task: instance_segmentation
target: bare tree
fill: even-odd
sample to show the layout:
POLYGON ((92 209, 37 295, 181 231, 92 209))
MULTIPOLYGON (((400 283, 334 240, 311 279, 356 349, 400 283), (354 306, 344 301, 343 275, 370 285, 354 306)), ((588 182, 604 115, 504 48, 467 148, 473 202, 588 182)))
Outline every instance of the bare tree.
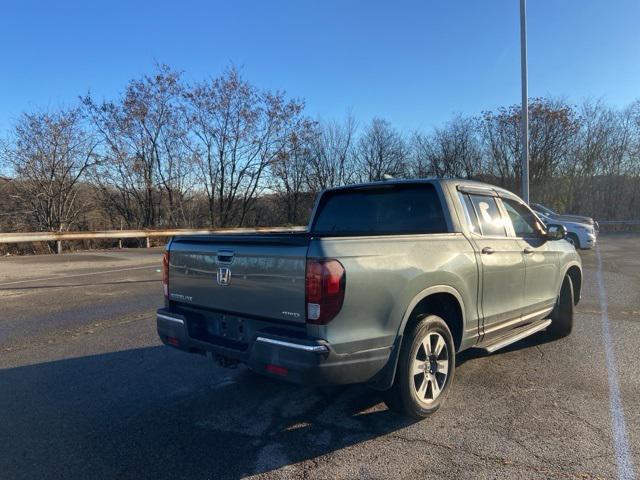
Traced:
POLYGON ((434 148, 431 136, 419 131, 414 131, 410 138, 409 145, 409 175, 414 178, 425 178, 437 175, 432 167, 432 159, 434 148))
POLYGON ((411 143, 412 158, 411 169, 413 175, 418 176, 434 175, 441 177, 453 177, 472 178, 482 170, 483 155, 480 141, 478 137, 475 119, 460 116, 456 116, 453 120, 449 122, 442 128, 435 129, 431 135, 427 136, 418 132, 413 135, 411 143))
POLYGON ((512 187, 516 182, 516 177, 520 173, 516 164, 517 158, 514 149, 513 138, 514 136, 518 136, 518 126, 508 119, 512 118, 505 109, 498 109, 497 112, 486 111, 482 113, 481 126, 481 136, 484 145, 487 164, 487 169, 485 174, 496 179, 501 186, 508 187, 512 187))
POLYGON ((628 211, 627 205, 627 200, 629 196, 628 186, 631 174, 634 169, 632 165, 637 164, 638 159, 632 157, 633 145, 633 134, 634 120, 629 109, 619 112, 614 112, 609 118, 610 129, 605 154, 596 165, 595 175, 604 181, 604 188, 600 189, 603 202, 602 212, 606 218, 614 218, 622 211, 628 211))
POLYGON ((342 123, 335 121, 319 122, 317 134, 312 142, 307 177, 307 183, 311 192, 318 192, 324 189, 348 184, 354 180, 355 168, 354 162, 355 154, 354 150, 356 127, 356 122, 352 116, 348 115, 342 123))
POLYGON ((94 179, 105 199, 124 219, 131 226, 176 225, 179 220, 176 216, 185 197, 185 179, 189 172, 186 162, 189 158, 183 151, 184 142, 180 140, 185 133, 181 125, 178 104, 181 93, 180 74, 163 65, 158 65, 156 74, 129 82, 123 97, 116 102, 97 102, 88 95, 82 99, 87 113, 103 142, 102 159, 94 172, 94 179), (160 208, 163 192, 167 196, 168 204, 165 218, 160 208))
POLYGON ((235 68, 231 68, 220 77, 195 85, 185 93, 186 108, 193 140, 191 148, 201 174, 209 201, 211 226, 242 225, 257 197, 266 188, 265 175, 270 164, 285 152, 292 136, 301 126, 304 104, 296 100, 286 100, 282 92, 261 91, 244 80, 235 68))
POLYGON ((594 187, 593 179, 603 162, 607 162, 611 140, 615 133, 616 125, 616 112, 606 107, 602 102, 585 101, 580 108, 579 117, 580 127, 573 140, 571 155, 568 156, 563 168, 562 174, 568 179, 567 196, 568 205, 561 205, 572 210, 579 210, 587 206, 590 202, 589 197, 593 198, 596 202, 603 202, 603 192, 598 192, 594 187))
POLYGON ((361 181, 372 181, 381 180, 385 174, 397 177, 405 176, 407 168, 407 149, 405 139, 391 125, 388 121, 378 118, 374 118, 364 131, 358 142, 357 153, 357 162, 361 181))
POLYGON ((307 181, 311 155, 311 147, 317 135, 315 122, 305 121, 300 124, 300 130, 292 133, 285 148, 276 156, 271 165, 270 171, 272 187, 285 208, 285 223, 296 225, 304 222, 310 207, 311 196, 307 188, 307 181))
POLYGON ((12 182, 12 194, 16 201, 16 208, 28 213, 33 222, 34 229, 46 231, 66 231, 77 226, 78 220, 85 206, 77 201, 79 183, 90 166, 94 163, 96 142, 94 138, 84 127, 81 114, 77 108, 72 108, 50 113, 23 114, 15 126, 12 137, 1 153, 3 160, 10 167, 15 177, 12 182))
MULTIPOLYGON (((529 104, 530 133, 529 138, 530 160, 530 177, 533 187, 558 174, 570 151, 572 141, 578 130, 578 123, 575 110, 563 101, 544 98, 533 98, 529 104)), ((520 153, 520 106, 512 106, 499 109, 495 112, 484 112, 481 122, 481 129, 491 174, 499 179, 502 185, 513 188, 519 183, 521 174, 520 153)), ((544 199, 545 191, 539 193, 544 199)))
MULTIPOLYGON (((23 114, 6 140, 0 143, 0 228, 15 230, 65 230, 73 228, 153 227, 170 226, 224 226, 298 224, 305 222, 317 191, 356 182, 378 180, 385 175, 423 177, 429 176, 479 178, 517 191, 520 183, 520 106, 499 108, 478 117, 458 115, 434 130, 405 136, 385 120, 376 118, 360 130, 351 114, 340 121, 311 122, 304 114, 304 102, 287 98, 284 93, 261 90, 244 79, 234 67, 217 77, 186 86, 180 73, 160 64, 153 74, 129 82, 121 98, 99 102, 89 95, 82 98, 82 106, 50 113, 23 114)), ((558 98, 537 98, 529 101, 531 198, 560 210, 612 219, 637 218, 640 207, 640 99, 623 109, 609 107, 600 101, 585 101, 577 108, 558 98)))

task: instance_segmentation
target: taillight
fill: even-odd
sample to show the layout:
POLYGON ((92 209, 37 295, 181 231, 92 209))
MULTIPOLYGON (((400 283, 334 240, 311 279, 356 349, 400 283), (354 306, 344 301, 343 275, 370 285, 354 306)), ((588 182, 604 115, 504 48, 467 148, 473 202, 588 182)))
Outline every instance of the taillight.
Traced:
POLYGON ((162 277, 163 289, 165 298, 169 298, 169 273, 170 255, 170 251, 165 251, 163 255, 163 262, 162 277))
POLYGON ((271 373, 276 375, 283 376, 287 376, 288 374, 288 369, 284 367, 272 364, 268 364, 266 367, 266 370, 271 373))
POLYGON ((306 269, 305 285, 306 289, 307 322, 314 324, 326 324, 336 316, 342 307, 345 292, 346 282, 346 277, 344 268, 340 262, 336 260, 314 259, 307 260, 306 269))

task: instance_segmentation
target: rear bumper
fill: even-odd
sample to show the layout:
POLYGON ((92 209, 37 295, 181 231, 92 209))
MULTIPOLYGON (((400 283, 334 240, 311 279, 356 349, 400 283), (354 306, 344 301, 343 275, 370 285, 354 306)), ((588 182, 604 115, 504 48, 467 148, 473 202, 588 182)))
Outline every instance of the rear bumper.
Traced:
POLYGON ((223 337, 211 336, 205 340, 193 337, 192 321, 202 322, 202 319, 192 319, 189 314, 172 312, 167 309, 160 309, 157 313, 157 331, 163 343, 186 352, 217 355, 244 363, 251 369, 269 376, 300 384, 311 385, 323 385, 374 382, 389 360, 391 347, 376 348, 350 353, 337 353, 331 344, 325 341, 306 337, 303 328, 284 328, 259 320, 243 319, 242 328, 244 335, 243 341, 232 340, 223 337))

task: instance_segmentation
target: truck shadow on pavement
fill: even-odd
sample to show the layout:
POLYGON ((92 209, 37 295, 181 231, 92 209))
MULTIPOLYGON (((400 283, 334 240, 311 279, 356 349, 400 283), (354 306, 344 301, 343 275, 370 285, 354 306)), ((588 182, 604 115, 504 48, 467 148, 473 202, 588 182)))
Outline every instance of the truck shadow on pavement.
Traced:
MULTIPOLYGON (((379 393, 364 386, 336 387, 321 389, 296 386, 262 377, 242 367, 228 371, 214 366, 204 357, 189 355, 160 346, 149 347, 0 370, 0 436, 3 446, 0 456, 0 471, 4 478, 122 478, 151 479, 186 478, 234 479, 284 468, 381 436, 390 434, 416 423, 386 410, 379 393)), ((503 351, 516 350, 546 342, 544 335, 536 335, 503 351)), ((460 365, 481 355, 472 352, 460 354, 460 365)), ((358 467, 354 465, 353 476, 358 476, 358 467)))
POLYGON ((242 367, 235 370, 224 370, 213 366, 203 357, 188 355, 162 347, 149 347, 0 370, 0 436, 3 446, 0 456, 0 470, 3 478, 123 478, 151 479, 170 478, 239 478, 280 468, 338 450, 402 428, 414 423, 386 410, 378 392, 362 386, 315 389, 287 384, 259 376, 242 367))

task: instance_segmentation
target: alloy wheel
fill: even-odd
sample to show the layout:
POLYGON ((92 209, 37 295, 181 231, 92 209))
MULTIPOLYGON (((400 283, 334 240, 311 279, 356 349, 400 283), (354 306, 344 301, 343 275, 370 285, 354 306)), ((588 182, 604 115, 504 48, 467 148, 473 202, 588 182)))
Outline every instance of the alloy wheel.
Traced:
POLYGON ((416 350, 412 365, 411 373, 414 392, 420 402, 428 405, 432 403, 436 400, 443 390, 447 380, 449 369, 449 351, 445 340, 443 336, 436 332, 429 332, 423 339, 421 343, 416 350))

